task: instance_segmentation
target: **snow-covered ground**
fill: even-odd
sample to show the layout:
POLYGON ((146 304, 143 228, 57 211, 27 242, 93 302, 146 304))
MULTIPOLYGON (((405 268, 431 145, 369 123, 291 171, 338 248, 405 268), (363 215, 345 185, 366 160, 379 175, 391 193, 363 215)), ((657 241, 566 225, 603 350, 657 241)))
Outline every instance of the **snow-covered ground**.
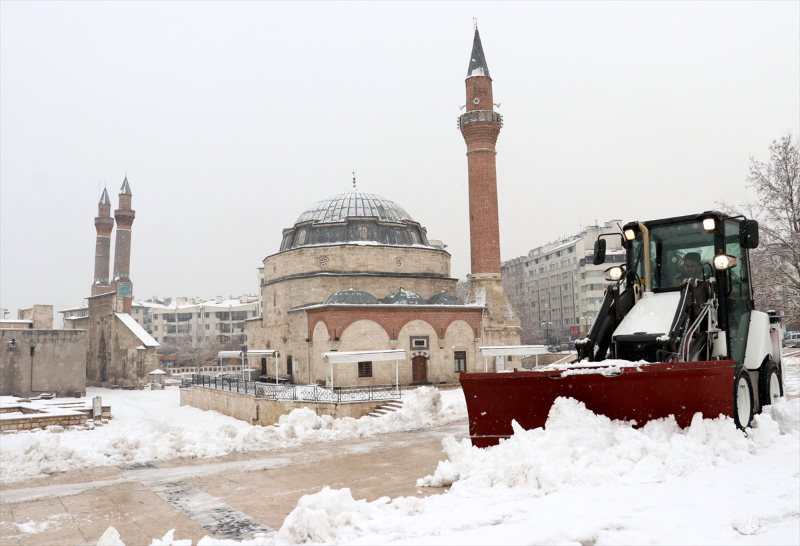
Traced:
MULTIPOLYGON (((516 426, 513 438, 483 451, 449 438, 442 440, 451 462, 442 462, 434 475, 421 478, 418 486, 452 484, 449 493, 422 498, 383 498, 373 502, 354 499, 348 489, 323 491, 302 497, 277 534, 239 542, 205 537, 197 546, 316 543, 403 544, 798 544, 800 533, 800 399, 784 401, 757 417, 753 427, 745 433, 737 430, 731 418, 703 419, 698 415, 687 429, 680 430, 672 419, 655 420, 640 429, 593 414, 582 403, 562 397, 552 407, 546 429, 525 431, 516 426)), ((120 544, 115 530, 111 527, 98 545, 120 544)), ((179 544, 170 533, 155 544, 179 544)))
POLYGON ((360 419, 319 417, 310 409, 304 408, 280 419, 281 427, 257 426, 215 412, 179 405, 179 388, 168 387, 164 390, 130 391, 87 388, 87 397, 101 396, 104 405, 110 405, 113 418, 107 425, 90 430, 68 431, 57 434, 44 431, 3 435, 0 444, 0 482, 8 483, 55 472, 84 468, 187 457, 214 457, 236 452, 279 449, 311 442, 331 441, 438 426, 466 418, 466 408, 462 390, 440 391, 434 388, 425 387, 403 392, 403 409, 377 418, 365 417, 360 419))
MULTIPOLYGON (((639 428, 595 414, 573 399, 561 398, 552 406, 546 428, 526 431, 516 425, 514 437, 484 451, 472 447, 467 440, 443 439, 445 456, 432 476, 420 476, 418 487, 450 485, 448 493, 421 498, 383 498, 373 502, 354 499, 348 489, 323 491, 302 497, 276 534, 239 542, 206 537, 196 546, 316 543, 398 544, 556 543, 595 544, 800 544, 800 398, 785 399, 756 417, 751 429, 738 431, 730 417, 695 418, 689 428, 679 429, 673 419, 659 419, 639 428)), ((235 451, 252 448, 246 444, 261 437, 259 449, 431 426, 465 417, 462 391, 443 392, 441 398, 434 389, 420 389, 406 398, 405 414, 357 420, 323 420, 308 412, 298 412, 284 419, 286 427, 255 427, 212 413, 153 401, 170 392, 104 392, 138 401, 119 403, 117 424, 130 423, 139 432, 113 431, 111 424, 100 432, 107 438, 95 441, 111 453, 102 457, 126 460, 216 455, 215 450, 235 451), (153 453, 140 441, 148 434, 157 436, 160 447, 153 453), (180 412, 185 421, 177 431, 169 427, 174 419, 164 413, 180 412), (123 436, 129 444, 140 440, 135 449, 118 449, 123 436)), ((90 432, 3 437, 18 442, 16 448, 1 447, 2 460, 31 444, 31 453, 41 453, 33 438, 62 438, 59 448, 72 450, 90 463, 89 446, 65 445, 68 436, 90 432)), ((790 396, 800 395, 800 357, 786 360, 785 393, 790 396)), ((118 533, 111 527, 97 545, 120 545, 118 533)), ((170 533, 157 544, 191 545, 170 533)), ((23 458, 13 463, 25 469, 23 458)))

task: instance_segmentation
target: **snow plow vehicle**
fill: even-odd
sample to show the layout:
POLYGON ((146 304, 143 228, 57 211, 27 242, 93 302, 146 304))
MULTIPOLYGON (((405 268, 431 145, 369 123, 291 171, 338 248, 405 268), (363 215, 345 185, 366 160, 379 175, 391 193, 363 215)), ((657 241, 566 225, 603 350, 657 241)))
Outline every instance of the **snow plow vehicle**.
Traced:
POLYGON ((605 269, 605 296, 587 337, 576 342, 578 361, 572 364, 501 373, 462 373, 460 377, 468 407, 470 434, 473 445, 484 448, 512 435, 512 419, 525 429, 544 427, 552 404, 558 396, 575 398, 595 413, 643 425, 649 420, 673 416, 680 427, 687 427, 697 412, 710 419, 723 415, 732 417, 739 428, 749 427, 754 414, 784 395, 781 353, 782 331, 779 316, 755 310, 750 265, 749 250, 758 247, 758 222, 710 210, 701 214, 625 224, 621 233, 600 235, 594 246, 593 264, 605 263, 607 237, 619 238, 626 263, 605 269))

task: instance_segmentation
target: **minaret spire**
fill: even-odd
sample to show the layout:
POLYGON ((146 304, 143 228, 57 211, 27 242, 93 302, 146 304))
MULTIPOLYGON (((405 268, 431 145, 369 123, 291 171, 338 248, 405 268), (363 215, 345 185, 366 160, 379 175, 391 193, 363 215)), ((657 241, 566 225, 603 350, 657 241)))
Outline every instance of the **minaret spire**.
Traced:
POLYGON ((490 77, 488 66, 485 57, 477 25, 475 22, 475 29, 472 52, 468 69, 467 78, 477 76, 481 76, 490 77))

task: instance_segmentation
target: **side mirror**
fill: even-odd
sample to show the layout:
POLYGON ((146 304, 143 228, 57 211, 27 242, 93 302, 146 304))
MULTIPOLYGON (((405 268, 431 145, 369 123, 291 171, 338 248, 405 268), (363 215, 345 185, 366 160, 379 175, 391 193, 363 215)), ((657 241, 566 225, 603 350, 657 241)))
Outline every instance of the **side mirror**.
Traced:
POLYGON ((758 222, 755 220, 742 220, 739 225, 739 238, 740 244, 743 248, 754 249, 758 247, 759 243, 759 239, 758 222))
POLYGON ((594 252, 593 265, 600 265, 605 262, 606 248, 606 241, 603 239, 598 239, 594 245, 594 252))

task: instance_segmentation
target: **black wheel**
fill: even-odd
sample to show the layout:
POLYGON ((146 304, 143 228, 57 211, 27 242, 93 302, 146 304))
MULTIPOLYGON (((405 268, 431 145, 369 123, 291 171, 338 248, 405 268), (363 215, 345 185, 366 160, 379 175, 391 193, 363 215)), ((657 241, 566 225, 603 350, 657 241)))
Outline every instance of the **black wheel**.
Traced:
POLYGON ((736 372, 734 384, 733 411, 733 415, 735 423, 738 428, 743 429, 749 426, 754 413, 754 398, 752 385, 748 371, 742 367, 736 372))
POLYGON ((776 363, 769 359, 762 367, 759 373, 759 399, 761 407, 774 404, 783 396, 783 387, 779 369, 776 363))

